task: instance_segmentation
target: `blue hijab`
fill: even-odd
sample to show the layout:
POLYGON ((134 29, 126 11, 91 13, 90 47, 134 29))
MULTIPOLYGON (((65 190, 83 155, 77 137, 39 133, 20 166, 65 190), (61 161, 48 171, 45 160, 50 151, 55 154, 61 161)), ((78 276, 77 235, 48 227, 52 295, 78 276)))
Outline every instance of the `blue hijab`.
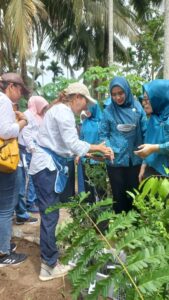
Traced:
POLYGON ((116 120, 117 123, 126 124, 134 124, 135 122, 135 112, 133 112, 134 104, 135 100, 133 95, 132 94, 128 81, 123 77, 118 77, 117 75, 110 83, 109 89, 110 91, 110 96, 113 88, 118 86, 124 91, 125 95, 125 100, 123 104, 121 105, 116 104, 116 103, 112 98, 111 106, 115 116, 116 120))
MULTIPOLYGON (((145 138, 145 143, 156 144, 162 144, 167 142, 166 137, 167 136, 165 130, 166 122, 169 117, 169 80, 157 79, 159 80, 154 80, 150 82, 143 85, 143 93, 146 92, 152 107, 153 113, 149 119, 148 126, 145 138)), ((163 165, 167 167, 169 166, 169 158, 166 154, 154 153, 149 155, 145 160, 148 165, 152 167, 156 170, 161 174, 166 175, 164 170, 163 165)))
POLYGON ((98 129, 99 131, 99 124, 102 118, 102 112, 100 106, 97 104, 94 105, 89 107, 89 111, 91 112, 91 116, 85 119, 82 124, 81 129, 81 133, 80 135, 83 140, 91 144, 98 144, 99 142, 98 129))

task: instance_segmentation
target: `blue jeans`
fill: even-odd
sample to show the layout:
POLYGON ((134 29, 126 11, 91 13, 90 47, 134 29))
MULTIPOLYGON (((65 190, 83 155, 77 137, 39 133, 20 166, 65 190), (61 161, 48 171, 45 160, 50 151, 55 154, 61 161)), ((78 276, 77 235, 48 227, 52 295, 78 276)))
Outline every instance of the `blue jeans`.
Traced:
POLYGON ((36 192, 38 199, 37 204, 39 208, 41 218, 40 231, 40 252, 42 260, 48 265, 53 267, 56 263, 58 258, 58 251, 56 243, 56 239, 55 232, 59 217, 59 209, 52 211, 54 212, 46 213, 45 211, 49 206, 53 206, 59 202, 59 194, 54 193, 54 186, 56 175, 56 171, 49 171, 47 168, 43 170, 32 176, 36 192))
MULTIPOLYGON (((28 178, 28 182, 26 196, 27 206, 32 206, 35 202, 37 199, 37 198, 34 185, 33 183, 32 176, 27 174, 28 178)), ((28 167, 29 168, 31 160, 32 154, 27 152, 26 155, 26 160, 28 167)))
POLYGON ((17 218, 18 217, 28 219, 30 216, 28 212, 27 213, 26 199, 25 194, 26 176, 25 169, 22 167, 18 167, 19 186, 19 192, 17 197, 18 199, 17 204, 15 208, 17 218))
MULTIPOLYGON (((30 216, 28 212, 27 211, 27 206, 32 206, 36 199, 36 194, 34 186, 32 179, 32 176, 28 175, 28 170, 25 169, 25 167, 19 167, 20 187, 18 198, 18 202, 15 211, 16 209, 16 213, 17 217, 24 218, 28 219, 30 216)), ((20 148, 20 154, 22 162, 23 160, 23 155, 25 155, 25 158, 27 163, 27 167, 29 168, 31 159, 31 153, 29 153, 24 149, 20 148)))
POLYGON ((19 183, 18 170, 17 170, 12 173, 9 174, 0 172, 0 253, 4 253, 9 254, 10 252, 10 243, 12 232, 12 219, 14 211, 14 210, 17 200, 19 189, 19 183))

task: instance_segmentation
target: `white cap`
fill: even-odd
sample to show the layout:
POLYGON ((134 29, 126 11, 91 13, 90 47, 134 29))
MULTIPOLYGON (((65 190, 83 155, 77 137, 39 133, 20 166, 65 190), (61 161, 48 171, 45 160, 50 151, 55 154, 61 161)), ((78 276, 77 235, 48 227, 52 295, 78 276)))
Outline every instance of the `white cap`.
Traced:
POLYGON ((76 82, 74 83, 69 84, 67 88, 65 89, 65 93, 68 95, 75 94, 79 94, 85 97, 89 102, 89 103, 94 104, 98 103, 93 99, 90 95, 88 88, 84 84, 77 82, 76 82))

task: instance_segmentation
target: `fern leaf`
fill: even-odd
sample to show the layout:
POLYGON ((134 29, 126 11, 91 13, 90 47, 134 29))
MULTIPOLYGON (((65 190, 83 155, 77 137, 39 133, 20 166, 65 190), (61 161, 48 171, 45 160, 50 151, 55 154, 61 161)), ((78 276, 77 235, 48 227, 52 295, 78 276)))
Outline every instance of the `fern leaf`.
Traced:
POLYGON ((121 214, 120 216, 120 213, 116 219, 117 220, 110 220, 109 226, 109 230, 107 234, 106 233, 106 238, 109 240, 114 237, 115 234, 120 230, 126 229, 132 227, 134 222, 138 221, 137 220, 138 214, 134 211, 130 211, 127 215, 121 214))
POLYGON ((105 211, 101 213, 97 219, 96 224, 99 224, 100 222, 109 220, 114 218, 115 215, 114 212, 105 211))
POLYGON ((159 288, 164 284, 169 282, 169 265, 164 268, 160 268, 152 271, 150 269, 145 275, 145 273, 137 279, 138 281, 138 286, 140 290, 142 293, 150 296, 154 293, 158 292, 159 288))
POLYGON ((153 264, 157 266, 161 264, 163 262, 164 264, 168 256, 168 253, 165 252, 165 249, 163 245, 159 245, 155 248, 152 247, 143 249, 141 251, 137 251, 134 255, 134 253, 128 258, 127 256, 127 260, 126 265, 128 271, 133 273, 134 272, 139 273, 142 269, 146 268, 150 265, 153 264))
POLYGON ((142 247, 143 241, 151 242, 151 237, 152 231, 150 229, 146 228, 143 227, 143 228, 135 230, 135 231, 128 232, 124 238, 120 239, 120 241, 116 243, 116 247, 117 251, 119 251, 127 247, 133 249, 135 249, 137 247, 142 247))

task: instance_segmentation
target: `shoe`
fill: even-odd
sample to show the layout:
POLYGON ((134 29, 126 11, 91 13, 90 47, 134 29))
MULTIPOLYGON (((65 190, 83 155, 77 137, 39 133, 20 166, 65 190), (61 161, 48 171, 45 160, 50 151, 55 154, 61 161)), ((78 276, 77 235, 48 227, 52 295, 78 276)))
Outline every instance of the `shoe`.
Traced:
POLYGON ((34 224, 38 222, 38 218, 34 218, 32 217, 26 218, 16 217, 16 225, 24 225, 25 223, 30 224, 34 224))
POLYGON ((61 265, 63 264, 57 263, 58 264, 54 267, 51 267, 43 263, 41 263, 41 269, 40 273, 39 278, 41 281, 46 281, 51 280, 55 278, 65 277, 63 276, 67 275, 68 271, 71 270, 71 267, 66 265, 61 265))
POLYGON ((15 243, 11 243, 10 246, 10 252, 13 253, 16 251, 17 245, 15 243))
POLYGON ((39 209, 37 205, 36 207, 36 204, 32 204, 32 205, 27 207, 27 211, 33 213, 39 213, 39 209))
POLYGON ((10 253, 9 255, 7 254, 2 257, 0 257, 0 267, 5 267, 11 265, 17 265, 23 262, 24 262, 27 257, 25 254, 17 253, 10 253))

